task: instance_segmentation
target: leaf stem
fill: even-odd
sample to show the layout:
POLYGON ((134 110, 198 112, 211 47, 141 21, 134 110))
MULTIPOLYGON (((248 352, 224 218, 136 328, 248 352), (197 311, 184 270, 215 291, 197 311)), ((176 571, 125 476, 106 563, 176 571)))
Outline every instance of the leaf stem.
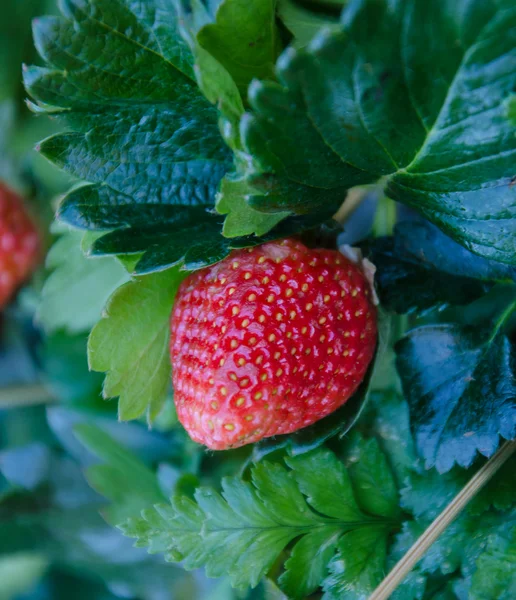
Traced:
POLYGON ((437 539, 460 513, 470 501, 491 478, 516 450, 516 439, 509 442, 505 442, 495 455, 474 475, 468 483, 436 519, 430 525, 399 562, 393 568, 387 576, 371 595, 368 600, 387 600, 437 539))
POLYGON ((11 386, 0 388, 0 410, 23 407, 55 403, 56 399, 43 384, 35 384, 11 386))

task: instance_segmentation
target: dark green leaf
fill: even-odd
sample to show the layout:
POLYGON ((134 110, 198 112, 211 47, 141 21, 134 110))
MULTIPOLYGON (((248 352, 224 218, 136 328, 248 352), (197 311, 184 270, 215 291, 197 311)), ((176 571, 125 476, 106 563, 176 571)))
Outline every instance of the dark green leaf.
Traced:
MULTIPOLYGON (((490 457, 498 447, 500 436, 509 440, 516 436, 516 388, 514 370, 514 349, 510 340, 498 330, 502 324, 498 323, 493 328, 460 326, 455 324, 446 324, 420 327, 412 331, 397 344, 397 365, 405 394, 411 408, 412 423, 419 452, 424 459, 427 467, 435 466, 439 472, 448 471, 455 462, 464 467, 470 466, 478 451, 485 456, 490 457)), ((508 310, 513 310, 513 303, 508 310)))
POLYGON ((394 519, 399 517, 399 500, 396 484, 388 463, 375 438, 365 439, 358 434, 352 433, 346 446, 347 452, 346 456, 348 468, 359 504, 368 513, 394 519))
POLYGON ((474 255, 452 240, 427 221, 409 221, 397 225, 393 237, 377 238, 366 245, 366 253, 377 268, 376 281, 382 305, 399 313, 425 309, 445 304, 467 304, 483 295, 495 282, 512 281, 516 278, 516 268, 474 255))
MULTIPOLYGON (((64 200, 59 211, 61 218, 73 226, 102 230, 130 227, 139 243, 135 249, 126 238, 120 244, 119 253, 140 252, 143 241, 139 230, 164 229, 171 222, 170 237, 174 237, 174 225, 195 221, 199 210, 212 205, 220 179, 231 165, 231 156, 219 133, 216 111, 202 95, 194 79, 191 52, 177 31, 175 12, 171 3, 155 0, 143 4, 132 0, 66 0, 63 4, 63 17, 44 17, 36 22, 34 33, 37 48, 49 67, 30 67, 25 70, 25 84, 29 93, 40 103, 41 108, 65 119, 72 131, 46 139, 40 146, 41 153, 74 176, 91 184, 72 190, 64 200), (188 218, 191 207, 198 209, 188 218)), ((155 256, 146 269, 160 269, 159 257, 155 256)), ((113 238, 110 248, 118 241, 113 238)))
POLYGON ((357 576, 356 589, 365 589, 376 576, 377 568, 364 574, 366 553, 371 557, 375 565, 383 565, 385 557, 384 541, 394 523, 378 514, 367 518, 355 500, 351 481, 342 464, 328 450, 317 450, 302 456, 288 459, 289 470, 280 464, 263 461, 251 469, 251 483, 235 477, 222 479, 222 495, 208 488, 199 487, 195 493, 196 502, 184 497, 172 498, 170 506, 159 506, 143 512, 142 518, 132 518, 121 527, 125 534, 138 539, 137 545, 148 546, 150 552, 163 552, 168 560, 182 560, 187 570, 205 566, 208 575, 214 577, 228 575, 235 587, 254 586, 268 571, 278 556, 291 541, 297 539, 285 564, 286 570, 280 579, 280 584, 291 598, 305 598, 319 586, 326 575, 326 567, 342 534, 356 540, 361 549, 349 568, 357 576))
POLYGON ((252 112, 242 120, 243 142, 253 162, 245 173, 254 187, 262 191, 246 200, 252 208, 265 212, 289 211, 300 214, 315 213, 324 205, 337 204, 351 187, 371 183, 385 177, 387 195, 415 208, 467 248, 488 258, 508 262, 515 261, 516 221, 512 210, 516 189, 509 185, 513 176, 516 142, 513 127, 505 117, 505 100, 514 89, 516 76, 513 66, 515 9, 510 2, 438 0, 434 2, 365 0, 350 4, 343 12, 342 31, 320 34, 306 50, 288 50, 278 61, 277 75, 280 83, 256 82, 249 89, 252 112), (477 131, 489 131, 489 135, 479 136, 477 131))

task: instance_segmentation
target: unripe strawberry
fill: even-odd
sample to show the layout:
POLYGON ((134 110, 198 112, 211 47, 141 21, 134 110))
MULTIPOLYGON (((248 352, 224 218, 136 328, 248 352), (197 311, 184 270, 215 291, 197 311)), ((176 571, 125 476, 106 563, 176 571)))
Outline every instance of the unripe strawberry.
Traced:
POLYGON ((236 251, 220 263, 190 275, 180 286, 171 319, 171 355, 176 406, 179 419, 193 440, 217 450, 233 448, 274 435, 289 433, 310 425, 337 409, 349 399, 362 381, 375 350, 377 333, 375 308, 371 299, 370 285, 360 268, 337 251, 309 249, 299 242, 288 239, 249 249, 236 251))
POLYGON ((5 306, 21 283, 26 280, 35 268, 39 259, 39 238, 38 233, 26 209, 20 196, 0 182, 0 309, 5 306))

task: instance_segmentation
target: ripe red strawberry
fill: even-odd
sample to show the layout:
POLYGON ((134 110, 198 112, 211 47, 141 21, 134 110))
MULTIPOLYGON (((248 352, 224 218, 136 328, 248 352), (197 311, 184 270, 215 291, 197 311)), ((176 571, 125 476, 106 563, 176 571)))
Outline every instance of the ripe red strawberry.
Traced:
POLYGON ((236 447, 278 434, 289 433, 312 424, 335 410, 348 400, 363 379, 374 353, 376 342, 376 312, 371 299, 370 286, 360 268, 336 251, 309 249, 297 241, 288 239, 254 248, 236 251, 218 264, 190 275, 180 286, 171 321, 171 355, 176 406, 179 419, 194 440, 216 450, 236 447))
POLYGON ((4 307, 20 284, 29 276, 36 266, 39 259, 39 235, 32 221, 23 204, 21 197, 0 182, 0 309, 4 307))

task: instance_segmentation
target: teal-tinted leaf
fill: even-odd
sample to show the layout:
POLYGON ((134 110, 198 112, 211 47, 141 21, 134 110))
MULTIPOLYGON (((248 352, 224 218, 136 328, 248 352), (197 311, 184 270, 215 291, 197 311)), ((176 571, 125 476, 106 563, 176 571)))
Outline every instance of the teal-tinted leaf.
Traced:
POLYGON ((494 534, 488 537, 485 551, 481 554, 476 562, 476 570, 472 578, 470 596, 471 600, 509 600, 516 596, 516 519, 514 516, 494 534))
POLYGON ((87 259, 81 251, 82 232, 70 231, 64 233, 53 245, 47 256, 46 266, 53 271, 45 281, 38 313, 38 319, 46 330, 50 332, 62 328, 72 333, 87 331, 99 320, 103 308, 108 298, 114 290, 128 280, 127 273, 120 263, 113 258, 87 259))
MULTIPOLYGON (((428 467, 435 466, 439 472, 448 471, 455 462, 464 467, 470 466, 478 451, 485 456, 491 456, 498 446, 500 436, 509 440, 516 436, 516 394, 514 368, 514 349, 510 340, 499 330, 506 313, 492 329, 480 326, 463 326, 448 324, 420 327, 410 332, 397 346, 397 365, 405 394, 411 408, 412 425, 414 429, 418 449, 428 467)), ((506 310, 510 313, 514 305, 510 304, 506 310)))
POLYGON ((217 9, 215 22, 205 25, 197 34, 198 43, 225 68, 235 82, 242 95, 245 97, 248 84, 253 79, 274 79, 274 64, 281 48, 279 34, 276 26, 275 17, 276 0, 260 0, 250 3, 246 0, 223 0, 217 9))
POLYGON ((251 113, 243 119, 243 142, 253 161, 246 175, 254 186, 262 191, 247 200, 254 209, 266 212, 289 211, 306 214, 343 198, 346 189, 386 178, 386 193, 392 198, 415 208, 467 248, 486 257, 506 262, 515 260, 513 205, 516 189, 509 185, 513 176, 516 141, 513 127, 505 116, 505 100, 514 89, 516 78, 514 67, 514 6, 493 0, 417 2, 413 0, 397 2, 366 0, 345 7, 341 31, 320 34, 306 50, 288 50, 278 60, 277 75, 280 83, 256 82, 250 88, 251 113), (489 131, 489 135, 478 137, 478 131, 489 131))
MULTIPOLYGON (((386 534, 394 524, 380 517, 373 519, 364 515, 354 501, 351 482, 343 467, 329 451, 318 450, 304 456, 289 459, 288 463, 294 470, 287 470, 282 464, 263 461, 251 469, 251 483, 236 477, 222 479, 222 495, 209 488, 197 488, 194 502, 184 497, 172 498, 171 505, 144 511, 141 518, 132 518, 121 527, 125 534, 138 540, 137 545, 148 546, 151 552, 164 552, 168 560, 182 560, 187 570, 205 566, 208 576, 216 577, 228 574, 234 587, 256 586, 290 542, 295 541, 279 583, 292 598, 305 598, 319 586, 326 575, 326 567, 334 552, 336 544, 341 536, 356 535, 359 540, 370 539, 369 532, 372 528, 386 534), (321 467, 321 473, 313 473, 313 467, 321 467)), ((370 546, 371 559, 376 563, 383 563, 385 554, 380 541, 378 552, 370 546)))
POLYGON ((338 544, 338 554, 329 565, 330 575, 322 584, 326 594, 322 597, 326 600, 337 600, 343 598, 354 600, 363 600, 371 594, 384 577, 388 528, 384 526, 369 526, 346 533, 340 540, 338 544))
POLYGON ((382 392, 376 391, 372 393, 369 408, 371 412, 371 425, 379 445, 386 458, 390 468, 396 480, 398 489, 402 487, 409 476, 418 471, 419 467, 415 446, 410 427, 409 405, 400 394, 392 390, 382 392))
MULTIPOLYGON (((63 16, 39 18, 34 29, 35 43, 48 67, 30 67, 25 70, 25 86, 43 110, 47 109, 66 121, 72 131, 49 138, 40 144, 40 150, 48 158, 74 176, 91 184, 73 190, 64 200, 59 211, 61 218, 73 226, 102 230, 125 228, 164 228, 170 223, 184 222, 189 208, 212 206, 219 181, 231 165, 231 155, 218 130, 217 112, 201 94, 194 79, 192 53, 176 29, 176 16, 172 4, 159 0, 144 3, 128 0, 66 0, 62 5, 63 16)), ((152 270, 164 266, 152 262, 152 270)))
POLYGON ((0 600, 14 600, 27 593, 30 593, 45 573, 49 565, 47 557, 41 553, 31 552, 23 553, 3 554, 0 559, 0 600))
POLYGON ((184 276, 175 268, 143 278, 138 278, 118 288, 109 301, 104 316, 92 330, 88 345, 89 364, 92 370, 107 372, 103 390, 104 397, 119 397, 119 415, 122 420, 135 419, 146 412, 150 421, 161 411, 170 384, 169 333, 169 320, 174 298, 178 287, 184 276))
POLYGON ((103 511, 108 522, 113 525, 120 523, 149 505, 164 501, 156 475, 142 462, 124 447, 115 441, 105 432, 93 425, 82 424, 75 427, 76 438, 101 460, 102 464, 95 465, 88 467, 86 474, 90 485, 97 491, 110 500, 111 504, 103 511))
POLYGON ((375 280, 382 304, 386 307, 401 313, 429 308, 445 304, 467 304, 481 296, 497 282, 504 281, 513 281, 516 277, 516 271, 513 267, 480 257, 470 252, 445 235, 427 221, 410 221, 397 225, 393 237, 377 238, 366 245, 366 252, 377 268, 375 280))

